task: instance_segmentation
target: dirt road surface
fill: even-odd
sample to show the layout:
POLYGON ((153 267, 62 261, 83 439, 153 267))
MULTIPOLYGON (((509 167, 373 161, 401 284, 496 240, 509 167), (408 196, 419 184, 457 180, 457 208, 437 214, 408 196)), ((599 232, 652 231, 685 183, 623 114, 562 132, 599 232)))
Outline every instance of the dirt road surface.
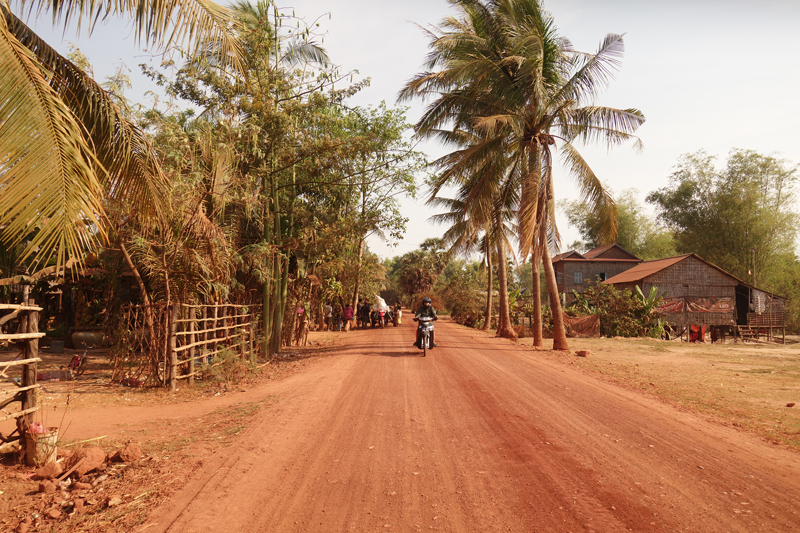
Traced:
POLYGON ((176 496, 153 512, 140 532, 391 532, 680 531, 709 532, 800 531, 800 457, 793 452, 596 379, 525 348, 441 321, 437 322, 438 347, 425 359, 412 346, 414 325, 346 333, 346 346, 292 377, 247 391, 247 400, 271 399, 232 446, 203 459, 195 475, 176 496))

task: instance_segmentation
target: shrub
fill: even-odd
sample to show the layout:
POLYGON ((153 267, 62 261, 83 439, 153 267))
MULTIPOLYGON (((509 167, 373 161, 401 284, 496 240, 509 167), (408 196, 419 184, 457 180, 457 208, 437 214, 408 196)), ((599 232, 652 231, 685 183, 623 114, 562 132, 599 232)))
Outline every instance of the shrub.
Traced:
POLYGON ((608 337, 619 336, 626 337, 659 336, 663 329, 661 322, 650 313, 657 306, 661 298, 656 296, 657 290, 652 290, 649 296, 645 297, 638 288, 635 294, 628 289, 618 290, 611 285, 601 284, 594 284, 582 294, 575 293, 577 300, 571 307, 564 311, 573 316, 585 316, 596 313, 600 318, 600 334, 608 337))
POLYGON ((445 308, 449 311, 451 318, 460 324, 473 327, 483 318, 485 301, 480 292, 480 281, 476 273, 465 271, 461 271, 454 274, 449 282, 441 291, 440 296, 445 308))

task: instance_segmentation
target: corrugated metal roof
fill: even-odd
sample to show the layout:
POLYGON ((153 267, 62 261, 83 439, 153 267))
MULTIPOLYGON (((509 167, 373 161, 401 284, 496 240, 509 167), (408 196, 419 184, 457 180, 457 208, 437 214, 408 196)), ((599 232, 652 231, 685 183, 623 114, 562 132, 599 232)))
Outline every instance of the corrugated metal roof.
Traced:
MULTIPOLYGON (((637 263, 641 263, 641 259, 621 258, 594 258, 590 259, 574 257, 566 257, 558 260, 561 261, 584 262, 611 262, 622 263, 626 262, 637 263)), ((557 261, 556 258, 552 258, 554 263, 557 261)))
POLYGON ((585 253, 584 256, 588 259, 594 258, 599 255, 616 245, 615 244, 611 244, 605 246, 597 247, 585 253))
POLYGON ((688 257, 693 257, 707 265, 717 270, 735 280, 740 284, 751 289, 760 291, 768 294, 773 297, 787 300, 787 298, 758 288, 745 282, 710 262, 705 260, 696 254, 692 253, 679 256, 657 260, 643 262, 636 266, 603 282, 607 284, 638 282, 649 276, 680 262, 688 257))
POLYGON ((636 282, 667 268, 695 254, 686 254, 684 255, 657 260, 643 262, 634 267, 608 279, 602 283, 608 284, 636 282))
POLYGON ((566 259, 575 260, 585 260, 585 257, 577 252, 573 251, 568 251, 553 257, 551 261, 554 262, 561 261, 566 259))

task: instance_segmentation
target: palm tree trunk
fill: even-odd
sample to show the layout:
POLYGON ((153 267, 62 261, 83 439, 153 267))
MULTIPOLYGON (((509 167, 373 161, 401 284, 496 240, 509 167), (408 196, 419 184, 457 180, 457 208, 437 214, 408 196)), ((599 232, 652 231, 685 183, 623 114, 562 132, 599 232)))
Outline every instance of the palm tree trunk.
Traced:
POLYGON ((491 326, 491 320, 493 308, 493 266, 491 258, 491 250, 488 241, 488 236, 487 238, 486 262, 487 264, 487 291, 486 304, 484 316, 484 323, 481 329, 484 331, 488 331, 491 326))
POLYGON ((142 277, 134 263, 122 240, 119 236, 118 243, 121 251, 127 265, 131 271, 140 289, 140 294, 142 298, 144 315, 148 330, 151 347, 156 340, 155 321, 152 304, 142 277))
POLYGON ((555 273, 553 267, 549 247, 545 242, 542 247, 543 253, 543 261, 547 284, 549 301, 553 318, 553 350, 569 350, 563 318, 563 313, 559 299, 555 273))
MULTIPOLYGON (((508 295, 507 268, 508 268, 505 250, 505 243, 502 236, 497 235, 497 255, 499 294, 499 311, 497 336, 510 339, 517 341, 518 337, 516 333, 511 326, 508 295)), ((498 234, 503 230, 502 227, 498 227, 496 230, 498 234)), ((495 215, 499 219, 501 215, 495 215)), ((500 226, 502 222, 498 220, 500 226)))
POLYGON ((541 295, 540 268, 541 260, 538 253, 534 253, 532 261, 532 299, 534 308, 532 330, 533 328, 533 347, 536 349, 541 349, 544 347, 543 340, 542 315, 541 308, 541 295))

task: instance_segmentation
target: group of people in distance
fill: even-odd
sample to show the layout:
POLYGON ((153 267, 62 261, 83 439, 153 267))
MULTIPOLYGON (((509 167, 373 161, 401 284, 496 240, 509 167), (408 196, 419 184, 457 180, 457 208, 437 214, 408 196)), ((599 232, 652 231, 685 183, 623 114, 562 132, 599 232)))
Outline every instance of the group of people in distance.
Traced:
MULTIPOLYGON (((330 303, 326 303, 323 307, 323 312, 326 331, 347 331, 355 326, 354 320, 356 316, 361 316, 365 309, 367 320, 371 306, 369 302, 359 298, 356 311, 348 303, 343 310, 338 304, 335 309, 330 303)), ((437 311, 433 308, 431 298, 425 296, 420 306, 415 313, 415 320, 423 316, 425 316, 437 319, 437 311)), ((416 339, 413 346, 420 348, 420 333, 418 328, 416 328, 416 339)), ((398 312, 401 308, 399 300, 393 307, 394 312, 398 312)), ((432 347, 439 346, 434 341, 432 347)))
POLYGON ((354 311, 351 305, 347 304, 343 310, 338 304, 335 309, 330 303, 326 303, 323 307, 323 313, 325 325, 325 330, 330 331, 348 331, 352 326, 352 322, 354 318, 354 311))

